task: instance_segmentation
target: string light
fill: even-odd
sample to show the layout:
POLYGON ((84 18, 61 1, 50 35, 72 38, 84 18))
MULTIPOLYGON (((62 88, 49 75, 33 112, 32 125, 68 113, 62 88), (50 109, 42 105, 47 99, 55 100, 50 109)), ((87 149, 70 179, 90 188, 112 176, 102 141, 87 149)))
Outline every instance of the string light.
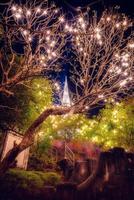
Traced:
POLYGON ((44 10, 43 13, 43 15, 47 15, 47 10, 44 10))
POLYGON ((118 28, 120 27, 120 23, 118 23, 115 25, 117 29, 118 28))
POLYGON ((120 74, 121 73, 121 69, 118 69, 117 72, 117 74, 120 74))
POLYGON ((48 36, 50 34, 50 30, 47 30, 46 34, 47 33, 48 36))
POLYGON ((123 75, 126 76, 129 74, 126 72, 124 72, 123 75))
POLYGON ((83 29, 86 27, 85 23, 82 23, 81 26, 83 29))
POLYGON ((104 96, 105 95, 102 94, 98 95, 98 98, 104 98, 104 96))
POLYGON ((26 15, 29 16, 31 15, 31 11, 29 10, 27 10, 26 15))
POLYGON ((129 77, 129 80, 133 80, 133 78, 131 77, 129 77))
POLYGON ((81 17, 79 17, 78 20, 78 22, 83 22, 83 18, 81 17))
POLYGON ((47 53, 49 54, 51 52, 50 49, 47 49, 47 53))
POLYGON ((122 24, 124 25, 122 26, 126 26, 127 24, 127 20, 124 20, 122 24))
POLYGON ((125 62, 123 62, 122 65, 124 67, 128 67, 129 65, 129 63, 125 62))
POLYGON ((20 13, 22 13, 22 8, 19 8, 18 11, 20 13))
POLYGON ((31 43, 32 40, 32 37, 30 36, 29 35, 28 39, 31 43))
POLYGON ((23 33, 25 36, 29 33, 28 32, 27 30, 24 30, 23 33))
POLYGON ((85 109, 88 110, 89 108, 89 106, 85 106, 85 109))
POLYGON ((131 43, 127 46, 129 46, 129 48, 134 48, 134 43, 131 43))
POLYGON ((106 19, 108 22, 112 20, 110 19, 112 18, 108 17, 106 19))
POLYGON ((60 17, 59 20, 60 22, 64 22, 65 21, 64 17, 60 17))
POLYGON ((98 33, 97 32, 96 37, 97 39, 101 39, 101 35, 98 33))
POLYGON ((54 41, 52 41, 50 45, 51 47, 55 47, 54 46, 56 42, 54 41))
POLYGON ((96 28, 95 30, 98 34, 101 30, 99 28, 96 28))
POLYGON ((52 52, 52 56, 55 57, 56 57, 56 53, 54 52, 52 52))
POLYGON ((15 16, 18 20, 19 19, 21 18, 21 14, 20 13, 16 13, 15 16))
POLYGON ((44 60, 45 60, 45 56, 43 55, 41 55, 41 59, 44 60))
POLYGON ((58 13, 58 9, 57 9, 53 12, 58 13))
POLYGON ((39 8, 37 8, 37 13, 40 13, 41 11, 41 9, 39 8))
POLYGON ((46 39, 48 42, 50 40, 50 36, 47 36, 46 39))
POLYGON ((102 41, 100 39, 99 44, 100 45, 102 45, 102 41))
POLYGON ((67 23, 65 26, 65 29, 69 30, 67 29, 69 29, 69 25, 67 23))
POLYGON ((127 82, 128 81, 124 80, 120 83, 120 86, 124 86, 127 82))
POLYGON ((14 5, 10 8, 14 11, 18 10, 17 9, 15 5, 14 5))
POLYGON ((84 81, 82 78, 80 81, 83 85, 84 81))

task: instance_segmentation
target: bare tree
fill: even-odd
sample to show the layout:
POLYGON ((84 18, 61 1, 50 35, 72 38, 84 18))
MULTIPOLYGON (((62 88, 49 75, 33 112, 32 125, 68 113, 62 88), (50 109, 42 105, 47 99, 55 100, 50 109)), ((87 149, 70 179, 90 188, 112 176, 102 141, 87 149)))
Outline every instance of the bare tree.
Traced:
POLYGON ((8 6, 1 15, 0 24, 3 32, 2 37, 3 47, 1 50, 1 56, 0 69, 2 76, 0 79, 0 91, 8 95, 12 95, 13 91, 12 89, 15 85, 22 84, 26 80, 34 76, 40 75, 48 71, 55 70, 55 71, 59 69, 59 65, 58 61, 62 59, 64 48, 66 41, 66 36, 63 31, 63 27, 64 17, 61 10, 57 9, 55 5, 48 5, 48 1, 46 0, 39 4, 38 1, 26 1, 26 4, 21 4, 17 5, 10 2, 8 6))
POLYGON ((106 11, 105 10, 100 18, 98 18, 95 12, 91 18, 89 12, 82 13, 78 16, 74 25, 70 26, 66 25, 66 30, 72 32, 72 42, 74 58, 75 58, 72 64, 71 75, 72 73, 71 79, 73 83, 75 88, 74 97, 74 101, 79 103, 83 108, 88 110, 97 105, 104 105, 107 100, 117 101, 124 97, 129 95, 133 95, 133 90, 134 82, 133 78, 134 66, 134 39, 133 24, 131 20, 127 17, 125 15, 121 15, 114 11, 110 12, 106 11))
POLYGON ((61 115, 69 113, 82 113, 93 108, 98 105, 104 105, 106 100, 117 100, 123 98, 128 95, 132 95, 132 91, 134 83, 133 78, 134 66, 134 42, 133 25, 130 19, 123 15, 119 15, 118 13, 104 11, 101 17, 97 17, 95 13, 92 18, 88 12, 82 13, 76 18, 74 23, 70 24, 65 24, 65 30, 67 33, 67 35, 71 35, 72 48, 73 50, 72 54, 74 54, 74 60, 71 64, 71 76, 70 76, 74 89, 72 102, 73 104, 69 107, 65 107, 61 106, 49 108, 42 113, 33 123, 27 130, 24 135, 22 142, 17 146, 10 151, 5 158, 1 163, 0 167, 0 171, 2 172, 8 169, 8 168, 18 154, 29 146, 34 142, 34 138, 36 131, 38 127, 48 116, 53 115, 61 115))

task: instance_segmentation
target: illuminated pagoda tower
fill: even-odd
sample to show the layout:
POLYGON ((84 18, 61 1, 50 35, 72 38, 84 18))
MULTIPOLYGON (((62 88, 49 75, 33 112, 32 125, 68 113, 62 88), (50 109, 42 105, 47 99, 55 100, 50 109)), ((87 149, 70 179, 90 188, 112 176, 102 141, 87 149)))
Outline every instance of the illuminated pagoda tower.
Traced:
POLYGON ((63 91, 62 104, 64 106, 71 106, 71 100, 69 94, 69 90, 68 86, 67 77, 65 77, 64 90, 63 91))

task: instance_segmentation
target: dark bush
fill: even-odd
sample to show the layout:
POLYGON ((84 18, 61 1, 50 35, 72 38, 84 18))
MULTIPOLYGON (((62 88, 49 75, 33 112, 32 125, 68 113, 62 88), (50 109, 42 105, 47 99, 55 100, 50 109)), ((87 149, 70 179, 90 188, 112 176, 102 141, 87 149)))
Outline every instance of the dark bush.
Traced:
POLYGON ((27 171, 15 169, 11 169, 4 176, 0 178, 0 200, 20 200, 29 199, 27 200, 33 199, 31 200, 37 199, 43 199, 41 198, 44 194, 44 188, 46 188, 46 186, 54 186, 61 181, 61 176, 54 172, 42 173, 44 172, 34 171, 27 171))

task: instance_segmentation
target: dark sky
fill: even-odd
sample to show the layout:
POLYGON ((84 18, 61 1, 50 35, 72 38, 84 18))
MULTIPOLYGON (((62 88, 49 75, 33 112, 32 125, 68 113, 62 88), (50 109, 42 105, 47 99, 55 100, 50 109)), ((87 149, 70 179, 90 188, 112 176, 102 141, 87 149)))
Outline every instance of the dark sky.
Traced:
POLYGON ((69 11, 75 12, 76 8, 80 6, 80 7, 84 7, 88 5, 89 5, 89 7, 93 10, 98 10, 98 11, 106 9, 104 8, 109 8, 117 5, 120 6, 120 10, 128 15, 134 16, 134 0, 54 0, 54 1, 58 6, 63 7, 64 10, 69 11))
MULTIPOLYGON (((118 5, 120 6, 120 10, 128 15, 134 16, 134 0, 47 0, 50 2, 55 2, 57 5, 58 6, 63 8, 65 12, 66 11, 70 11, 75 12, 76 8, 80 7, 84 7, 88 5, 90 6, 91 10, 96 10, 100 11, 106 9, 104 8, 109 8, 118 5)), ((3 3, 6 3, 10 1, 11 0, 0 0, 0 5, 1 7, 3 3)), ((14 0, 17 2, 21 1, 22 2, 27 0, 16 0, 14 0)), ((29 1, 31 0, 28 0, 29 1)))

